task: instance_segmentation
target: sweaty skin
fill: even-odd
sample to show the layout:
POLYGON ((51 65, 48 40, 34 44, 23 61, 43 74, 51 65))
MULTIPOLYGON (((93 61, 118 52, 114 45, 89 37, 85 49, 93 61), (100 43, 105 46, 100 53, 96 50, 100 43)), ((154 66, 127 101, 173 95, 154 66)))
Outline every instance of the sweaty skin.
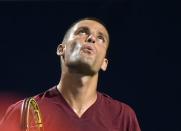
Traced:
POLYGON ((108 32, 104 26, 97 21, 89 20, 83 20, 74 25, 69 31, 69 33, 63 41, 63 43, 59 45, 57 49, 57 53, 60 57, 62 65, 62 70, 61 79, 58 85, 58 89, 65 99, 80 118, 84 112, 95 102, 97 98, 97 94, 96 89, 97 91, 98 73, 100 69, 105 71, 107 67, 108 61, 105 57, 106 53, 109 43, 109 37, 108 32))

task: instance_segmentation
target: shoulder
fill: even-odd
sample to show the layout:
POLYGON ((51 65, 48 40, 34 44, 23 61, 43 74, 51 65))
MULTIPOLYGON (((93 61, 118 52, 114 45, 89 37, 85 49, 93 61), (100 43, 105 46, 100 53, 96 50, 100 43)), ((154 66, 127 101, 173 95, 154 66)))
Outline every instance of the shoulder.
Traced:
POLYGON ((7 110, 6 111, 5 116, 11 116, 13 114, 18 115, 16 114, 20 113, 22 102, 23 104, 23 100, 21 100, 9 106, 7 110))
MULTIPOLYGON (((3 120, 6 119, 11 116, 14 116, 21 113, 22 103, 23 105, 24 100, 28 98, 29 97, 22 99, 18 101, 13 104, 10 105, 6 111, 5 116, 4 114, 3 120)), ((52 97, 50 98, 54 97, 55 93, 53 92, 56 92, 55 87, 55 86, 51 88, 46 91, 45 91, 34 96, 31 96, 39 103, 41 103, 42 100, 45 100, 45 98, 49 98, 52 97)))
POLYGON ((104 93, 99 93, 100 97, 101 97, 101 101, 104 106, 106 106, 107 109, 113 113, 117 113, 114 115, 119 115, 129 117, 135 116, 135 112, 132 107, 125 103, 121 101, 115 99, 104 93))
POLYGON ((101 93, 100 95, 101 99, 101 104, 102 104, 104 109, 101 109, 101 111, 104 110, 104 114, 107 114, 105 115, 109 117, 107 118, 111 118, 113 122, 118 124, 116 125, 122 129, 130 131, 140 131, 139 123, 138 122, 135 111, 127 104, 122 102, 115 99, 114 99, 106 94, 101 93))
POLYGON ((37 102, 39 105, 45 104, 46 102, 46 104, 50 103, 50 105, 53 101, 53 104, 56 100, 57 102, 57 100, 60 95, 60 94, 57 89, 56 86, 54 86, 45 91, 34 96, 33 97, 37 102))
MULTIPOLYGON (((8 107, 8 108, 3 116, 0 120, 0 130, 2 129, 11 130, 11 129, 15 131, 20 129, 21 116, 23 103, 23 102, 29 97, 25 98, 16 102, 8 107)), ((55 87, 53 87, 48 90, 44 92, 38 94, 34 96, 32 96, 41 107, 42 103, 46 103, 44 102, 47 101, 47 98, 53 98, 55 95, 55 91, 56 93, 55 87)))
POLYGON ((0 130, 12 131, 10 130, 18 131, 20 128, 21 111, 21 107, 23 100, 21 100, 17 102, 16 103, 9 106, 5 114, 1 120, 0 123, 0 130))

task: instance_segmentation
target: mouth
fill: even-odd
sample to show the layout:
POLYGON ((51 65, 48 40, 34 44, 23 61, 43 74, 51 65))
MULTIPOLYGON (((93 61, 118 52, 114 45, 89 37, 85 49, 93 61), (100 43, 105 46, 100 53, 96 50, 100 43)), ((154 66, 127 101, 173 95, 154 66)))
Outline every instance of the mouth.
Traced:
POLYGON ((82 46, 81 50, 85 53, 91 54, 95 54, 96 52, 95 46, 94 48, 92 45, 90 45, 86 44, 82 46))

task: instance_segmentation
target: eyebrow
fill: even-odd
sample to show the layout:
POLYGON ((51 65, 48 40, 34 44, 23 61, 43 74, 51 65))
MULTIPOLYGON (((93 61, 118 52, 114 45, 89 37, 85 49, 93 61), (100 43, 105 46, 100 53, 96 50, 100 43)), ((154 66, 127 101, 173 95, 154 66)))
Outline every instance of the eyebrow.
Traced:
POLYGON ((90 29, 86 26, 81 26, 77 28, 75 32, 76 32, 81 29, 85 29, 88 30, 90 29))

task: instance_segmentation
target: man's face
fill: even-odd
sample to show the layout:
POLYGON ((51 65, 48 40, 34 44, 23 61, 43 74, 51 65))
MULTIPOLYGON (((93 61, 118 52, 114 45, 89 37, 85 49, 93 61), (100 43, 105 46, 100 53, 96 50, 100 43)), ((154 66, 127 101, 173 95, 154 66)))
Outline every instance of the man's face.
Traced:
POLYGON ((106 52, 108 47, 109 39, 108 33, 104 26, 97 22, 92 20, 82 20, 73 26, 70 30, 70 32, 64 41, 65 48, 64 49, 64 57, 63 55, 65 65, 77 72, 79 73, 90 74, 94 74, 98 72, 102 66, 106 64, 107 67, 107 59, 105 59, 106 52))

